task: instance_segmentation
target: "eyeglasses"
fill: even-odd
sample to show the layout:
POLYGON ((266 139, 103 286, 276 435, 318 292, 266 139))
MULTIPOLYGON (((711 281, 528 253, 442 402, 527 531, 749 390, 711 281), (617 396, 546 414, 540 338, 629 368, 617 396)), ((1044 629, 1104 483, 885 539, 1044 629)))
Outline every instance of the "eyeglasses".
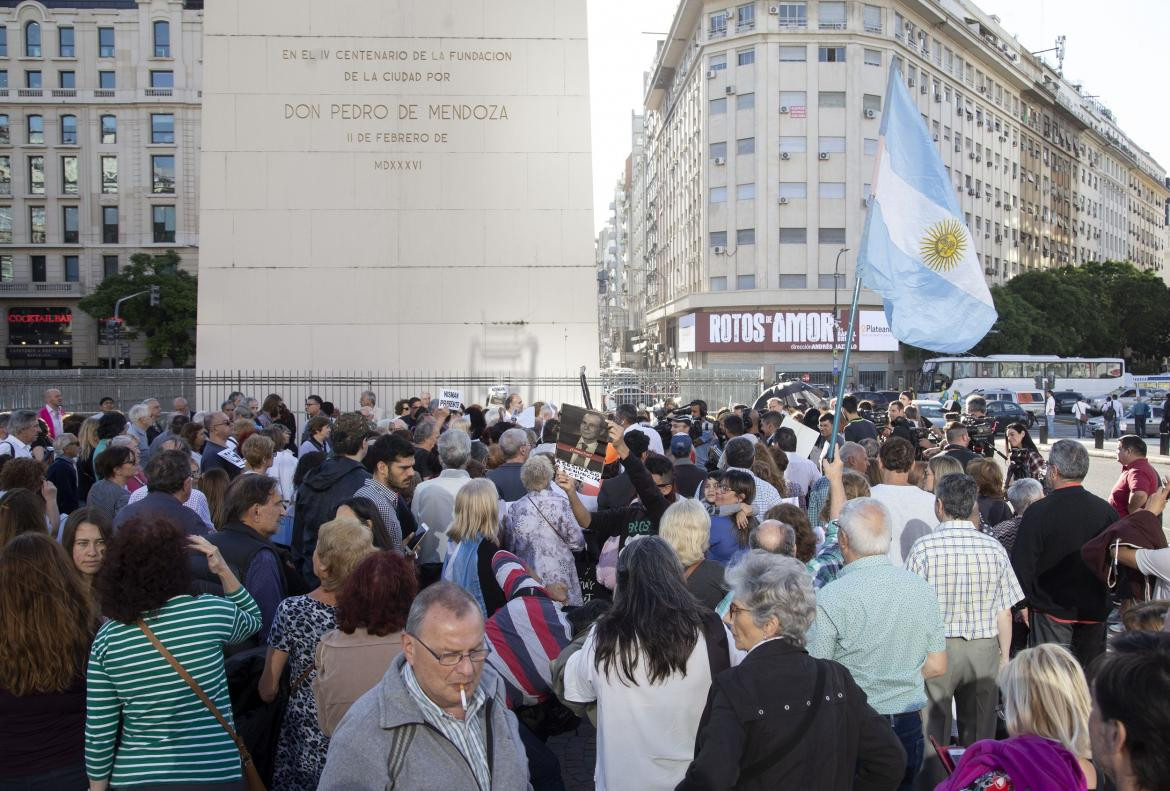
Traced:
POLYGON ((728 615, 733 619, 741 613, 751 612, 746 608, 742 607, 733 602, 729 603, 728 615))
POLYGON ((483 647, 464 652, 445 652, 441 654, 436 652, 415 635, 410 635, 436 659, 441 666, 452 667, 456 666, 465 658, 469 659, 473 664, 483 663, 491 652, 490 646, 485 643, 483 647))

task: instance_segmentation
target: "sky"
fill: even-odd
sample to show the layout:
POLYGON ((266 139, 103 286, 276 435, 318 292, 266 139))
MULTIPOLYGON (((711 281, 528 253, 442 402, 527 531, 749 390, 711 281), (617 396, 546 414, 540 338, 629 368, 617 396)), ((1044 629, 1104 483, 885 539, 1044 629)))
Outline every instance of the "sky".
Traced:
MULTIPOLYGON (((1158 57, 1170 27, 1170 2, 1166 0, 1119 0, 1104 6, 1100 0, 977 0, 979 6, 985 13, 998 15, 1005 30, 1033 52, 1054 46, 1057 35, 1066 35, 1065 76, 1073 82, 1083 81, 1086 94, 1096 94, 1113 112, 1121 128, 1140 147, 1150 152, 1164 168, 1170 168, 1170 111, 1162 69, 1165 53, 1158 57)), ((615 186, 631 148, 630 113, 643 105, 643 73, 651 67, 658 39, 666 37, 678 0, 587 0, 590 44, 594 210, 595 231, 604 225, 615 186)), ((1054 53, 1048 53, 1049 62, 1055 66, 1054 53)))

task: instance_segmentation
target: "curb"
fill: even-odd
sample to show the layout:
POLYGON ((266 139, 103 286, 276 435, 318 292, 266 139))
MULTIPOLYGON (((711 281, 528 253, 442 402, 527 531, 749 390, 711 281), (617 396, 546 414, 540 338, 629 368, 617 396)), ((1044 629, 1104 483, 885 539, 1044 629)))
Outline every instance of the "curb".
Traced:
MULTIPOLYGON (((1094 447, 1092 439, 1084 440, 1078 440, 1074 437, 1069 439, 1080 441, 1086 447, 1091 458, 1098 458, 1116 461, 1116 440, 1108 440, 1105 448, 1099 450, 1094 447), (1109 442, 1113 442, 1113 447, 1109 448, 1109 442)), ((1170 456, 1155 454, 1147 454, 1147 459, 1151 464, 1162 465, 1170 465, 1170 456)), ((1037 446, 1046 457, 1051 447, 1051 443, 1047 444, 1037 444, 1037 446)), ((1157 448, 1155 443, 1151 447, 1157 448)), ((1151 440, 1156 443, 1158 440, 1151 440)))

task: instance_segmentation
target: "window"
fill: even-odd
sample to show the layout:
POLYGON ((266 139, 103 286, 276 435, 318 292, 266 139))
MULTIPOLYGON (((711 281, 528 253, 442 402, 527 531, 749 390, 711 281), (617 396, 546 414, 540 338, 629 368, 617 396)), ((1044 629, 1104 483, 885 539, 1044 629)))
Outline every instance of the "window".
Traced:
POLYGON ((779 230, 779 244, 805 244, 807 236, 806 231, 806 227, 781 227, 779 230))
POLYGON ((803 29, 807 27, 807 8, 805 2, 796 2, 794 3, 780 3, 778 8, 779 12, 779 21, 782 28, 795 29, 803 29))
POLYGON ((878 143, 877 139, 867 138, 863 138, 863 154, 867 156, 873 156, 877 154, 878 143))
POLYGON ((0 90, 8 91, 9 86, 8 77, 8 73, 7 69, 2 69, 4 70, 0 70, 0 90))
POLYGON ((863 18, 864 28, 866 32, 881 34, 883 32, 882 11, 881 7, 866 4, 863 8, 863 18))
POLYGON ((818 143, 818 152, 835 153, 843 153, 845 150, 845 138, 833 136, 820 136, 818 143))
POLYGON ((98 71, 99 83, 99 90, 116 90, 116 73, 113 71, 98 71))
POLYGON ((845 182, 820 182, 818 189, 819 198, 830 199, 843 199, 845 196, 845 182))
POLYGON ((782 289, 805 289, 807 286, 807 276, 803 274, 781 274, 779 277, 779 287, 782 289))
POLYGON ((47 282, 47 276, 46 257, 42 255, 34 255, 29 257, 33 282, 47 282))
POLYGON ((717 277, 712 277, 709 279, 710 291, 727 291, 727 276, 719 276, 717 277))
POLYGON ((725 97, 716 99, 710 100, 709 105, 709 112, 711 116, 725 114, 727 110, 727 105, 725 97))
POLYGON ((727 155, 727 142, 710 143, 710 157, 713 159, 719 158, 725 160, 727 155))
POLYGON ((879 95, 863 94, 863 110, 872 110, 876 112, 880 112, 882 108, 881 98, 879 95))
POLYGON ((736 238, 737 240, 737 245, 755 245, 755 228, 749 228, 747 229, 738 229, 736 238))
POLYGON ((73 115, 62 115, 60 121, 60 136, 62 145, 78 145, 78 139, 77 118, 73 115))
POLYGON ((150 73, 150 87, 153 89, 173 89, 174 85, 173 71, 167 70, 152 70, 150 73))
POLYGON ((159 155, 151 157, 152 167, 152 191, 156 194, 175 194, 175 159, 173 155, 159 155))
POLYGON ((33 21, 26 23, 24 30, 25 34, 25 56, 38 58, 42 56, 41 41, 41 32, 40 23, 33 21))
POLYGON ((102 257, 103 265, 103 278, 108 278, 117 275, 119 270, 118 256, 114 255, 105 255, 102 257))
POLYGON ((169 22, 160 20, 153 23, 154 58, 167 58, 171 57, 170 43, 170 27, 169 22))
POLYGON ((116 244, 119 240, 119 214, 118 207, 114 206, 104 206, 102 209, 102 231, 103 243, 110 244, 116 244))
POLYGON ((819 62, 846 62, 845 47, 841 46, 823 46, 818 48, 818 58, 819 62))
POLYGON ((818 241, 821 244, 845 244, 845 228, 819 228, 818 241))
POLYGON ((751 110, 755 108, 754 93, 745 93, 736 95, 736 110, 751 110))
POLYGON ((779 60, 782 62, 803 62, 807 60, 807 47, 803 45, 798 46, 781 46, 779 49, 779 60))
POLYGON ((737 275, 736 282, 736 286, 738 290, 753 289, 755 288, 755 278, 754 274, 748 274, 746 275, 737 275))
POLYGON ((174 114, 151 114, 151 142, 154 144, 174 144, 174 114))
POLYGON ((73 71, 59 71, 58 74, 59 88, 63 90, 76 90, 76 73, 73 71))
POLYGON ((58 27, 58 34, 59 56, 63 58, 75 58, 75 32, 73 27, 58 27))
POLYGON ((101 194, 117 194, 118 190, 118 160, 116 156, 107 155, 101 157, 101 194))
POLYGON ((708 61, 709 69, 713 71, 717 71, 726 69, 727 63, 727 57, 725 53, 721 54, 711 55, 708 61))
POLYGON ((846 96, 845 92, 828 91, 820 91, 818 94, 818 106, 824 108, 844 108, 846 105, 846 96))
POLYGON ((67 255, 63 257, 64 280, 67 282, 79 282, 80 278, 79 263, 79 257, 76 255, 67 255))
POLYGON ((736 147, 737 155, 749 155, 755 153, 754 137, 750 138, 744 138, 737 140, 736 147))
POLYGON ((0 282, 10 282, 14 280, 13 255, 0 255, 0 282))
POLYGON ((819 4, 819 29, 826 30, 843 30, 846 26, 846 3, 838 0, 822 0, 819 4))
POLYGON ((29 116, 27 121, 28 127, 28 145, 44 145, 44 119, 40 116, 29 116))
POLYGON ((713 39, 723 37, 727 35, 728 15, 726 10, 722 10, 709 15, 708 34, 708 39, 713 39))
POLYGON ((0 26, 0 57, 8 57, 7 34, 6 26, 0 26))
POLYGON ((111 27, 98 27, 99 58, 111 58, 115 57, 115 30, 111 27))
POLYGON ((726 203, 727 199, 727 188, 723 186, 719 187, 713 187, 709 189, 709 204, 717 204, 726 203))
POLYGON ((37 70, 26 70, 25 74, 26 78, 26 88, 32 90, 39 90, 43 89, 43 75, 41 71, 37 70))
POLYGON ((153 206, 152 211, 153 239, 154 243, 174 243, 176 238, 176 211, 174 206, 153 206))
POLYGON ((63 243, 67 244, 75 244, 79 243, 79 207, 75 206, 63 206, 62 211, 63 243))
POLYGON ((737 32, 751 30, 755 28, 755 6, 753 2, 736 7, 736 28, 737 32))
POLYGON ((727 235, 726 231, 719 231, 717 232, 710 232, 709 237, 709 246, 714 247, 726 247, 727 241, 727 235))
POLYGON ((863 56, 864 64, 881 67, 882 63, 882 58, 880 50, 870 49, 863 49, 863 56))
POLYGON ((737 66, 745 66, 754 64, 755 60, 754 54, 755 54, 754 48, 748 48, 750 49, 739 50, 737 53, 737 66))
POLYGON ((42 206, 37 207, 30 207, 29 211, 30 223, 30 240, 32 244, 46 244, 46 209, 42 206))
POLYGON ((79 195, 79 168, 77 156, 61 156, 62 178, 62 193, 65 195, 79 195))
POLYGON ((116 144, 116 139, 117 127, 116 116, 110 115, 103 115, 100 120, 101 128, 101 144, 116 144))
POLYGON ((11 182, 12 178, 11 167, 11 156, 0 156, 0 195, 11 195, 11 182))
POLYGON ((781 136, 779 147, 781 153, 802 153, 807 150, 806 143, 806 138, 803 136, 781 136))
POLYGON ((779 98, 781 107, 788 107, 790 115, 793 110, 798 108, 801 110, 805 109, 807 102, 807 95, 805 91, 781 91, 779 98))
POLYGON ((839 276, 834 274, 820 274, 818 277, 818 288, 823 289, 833 289, 844 285, 844 274, 839 276))
POLYGON ((29 189, 29 193, 35 195, 45 195, 45 160, 44 156, 38 155, 28 157, 29 189))
POLYGON ((736 190, 736 197, 738 201, 754 200, 756 196, 755 183, 738 184, 736 190))
POLYGON ((779 185, 779 196, 788 199, 803 199, 807 197, 807 183, 803 181, 798 182, 781 182, 779 185))
POLYGON ((0 243, 12 244, 13 239, 13 230, 12 207, 8 206, 0 206, 0 243))

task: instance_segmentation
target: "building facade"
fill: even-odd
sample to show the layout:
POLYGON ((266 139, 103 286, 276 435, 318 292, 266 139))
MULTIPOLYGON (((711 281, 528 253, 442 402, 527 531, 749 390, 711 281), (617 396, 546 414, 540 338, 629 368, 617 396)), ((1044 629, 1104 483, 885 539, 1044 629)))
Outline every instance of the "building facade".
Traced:
MULTIPOLYGON (((753 2, 726 4, 700 0, 682 0, 648 78, 644 112, 645 164, 634 169, 633 193, 643 191, 647 208, 644 258, 651 269, 644 333, 662 349, 657 362, 697 367, 771 367, 827 379, 837 365, 838 321, 850 299, 874 167, 889 68, 893 62, 917 103, 949 174, 989 284, 1000 284, 1023 271, 1112 258, 1162 273, 1166 272, 1165 171, 1124 134, 1107 108, 1033 55, 991 18, 964 0, 753 2)), ((895 387, 912 379, 919 362, 902 359, 887 331, 877 296, 863 289, 862 336, 845 377, 862 387, 895 387)))
POLYGON ((202 3, 189 0, 90 0, 86 2, 0 0, 0 263, 0 311, 4 316, 0 365, 12 367, 80 367, 107 364, 117 351, 124 362, 137 363, 146 355, 142 344, 109 344, 98 319, 79 310, 77 302, 126 265, 133 254, 177 250, 185 269, 197 271, 202 50, 202 3))

